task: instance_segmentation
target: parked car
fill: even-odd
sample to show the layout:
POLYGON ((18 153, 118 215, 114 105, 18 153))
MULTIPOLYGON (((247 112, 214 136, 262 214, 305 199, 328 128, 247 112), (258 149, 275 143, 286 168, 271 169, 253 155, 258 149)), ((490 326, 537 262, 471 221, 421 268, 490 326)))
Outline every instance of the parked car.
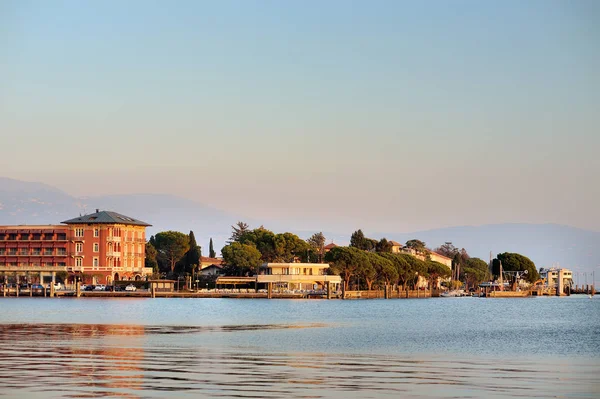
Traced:
POLYGON ((31 287, 32 290, 43 290, 43 286, 40 284, 33 284, 31 287))
POLYGON ((131 284, 130 284, 125 287, 125 291, 136 291, 137 289, 135 285, 131 284))
POLYGON ((105 285, 100 284, 95 286, 94 291, 104 291, 106 287, 105 286, 105 285))
MULTIPOLYGON (((54 285, 54 290, 60 290, 62 287, 61 283, 59 282, 55 282, 54 285)), ((50 289, 52 284, 51 282, 49 285, 48 283, 47 289, 50 289)))
POLYGON ((84 291, 86 290, 88 286, 86 284, 82 284, 80 287, 81 290, 84 291))
POLYGON ((86 285, 84 289, 84 291, 93 291, 95 288, 95 286, 93 285, 86 285))

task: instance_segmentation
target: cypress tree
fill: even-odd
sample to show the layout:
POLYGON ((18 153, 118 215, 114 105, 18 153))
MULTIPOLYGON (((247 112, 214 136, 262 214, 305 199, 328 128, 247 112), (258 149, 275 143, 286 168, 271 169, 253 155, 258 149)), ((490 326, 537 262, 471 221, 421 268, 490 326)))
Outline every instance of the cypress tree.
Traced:
POLYGON ((197 245, 197 243, 193 231, 190 231, 189 236, 189 249, 185 255, 185 272, 191 273, 193 268, 199 265, 201 254, 201 247, 197 245))
POLYGON ((210 238, 209 247, 209 257, 211 258, 215 258, 216 256, 216 254, 213 247, 213 242, 212 238, 210 238))

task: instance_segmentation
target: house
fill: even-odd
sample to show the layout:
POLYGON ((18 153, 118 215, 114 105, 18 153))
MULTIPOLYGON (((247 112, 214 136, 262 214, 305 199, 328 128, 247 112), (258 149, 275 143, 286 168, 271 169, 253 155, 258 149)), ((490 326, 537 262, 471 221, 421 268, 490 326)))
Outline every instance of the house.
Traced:
POLYGON ((445 265, 450 268, 452 268, 452 259, 438 253, 432 251, 431 250, 429 255, 431 260, 434 261, 441 263, 445 265))
POLYGON ((202 257, 200 259, 200 269, 202 270, 211 266, 217 266, 221 267, 224 259, 220 258, 202 257))
POLYGON ((391 245, 391 252, 394 253, 401 253, 402 251, 403 245, 395 241, 390 240, 389 242, 391 245))
POLYGON ((326 253, 333 249, 337 247, 337 245, 332 242, 331 243, 324 246, 323 248, 325 253, 326 253))
POLYGON ((222 272, 223 266, 221 265, 212 264, 210 265, 205 267, 200 270, 200 274, 204 276, 208 276, 221 275, 225 274, 222 272))

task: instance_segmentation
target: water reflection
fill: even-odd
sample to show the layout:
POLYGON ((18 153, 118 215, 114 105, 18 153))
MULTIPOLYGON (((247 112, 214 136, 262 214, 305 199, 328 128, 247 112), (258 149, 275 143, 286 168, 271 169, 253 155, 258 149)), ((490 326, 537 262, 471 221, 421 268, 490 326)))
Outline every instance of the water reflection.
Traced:
POLYGON ((64 324, 0 324, 0 384, 3 388, 2 393, 9 396, 78 398, 111 397, 131 398, 148 397, 322 398, 445 397, 473 398, 478 397, 516 397, 543 398, 553 396, 588 398, 597 397, 598 364, 594 363, 545 364, 538 361, 495 359, 446 359, 424 356, 414 358, 398 356, 308 353, 273 353, 254 348, 220 348, 203 345, 205 334, 237 334, 246 331, 304 328, 320 328, 321 324, 290 325, 282 324, 206 327, 64 324), (182 339, 191 335, 191 340, 182 339))

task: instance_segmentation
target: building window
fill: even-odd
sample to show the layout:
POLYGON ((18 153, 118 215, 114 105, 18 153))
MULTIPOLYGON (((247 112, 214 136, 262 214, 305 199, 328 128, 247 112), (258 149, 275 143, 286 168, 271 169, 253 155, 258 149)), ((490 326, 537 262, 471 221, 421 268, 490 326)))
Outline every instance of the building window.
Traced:
POLYGON ((76 266, 81 267, 83 262, 83 259, 79 257, 75 259, 75 262, 76 266))
POLYGON ((66 249, 64 248, 57 248, 57 255, 62 256, 66 255, 66 249))
POLYGON ((20 254, 23 255, 28 255, 29 253, 29 249, 27 248, 21 248, 19 251, 20 254))
POLYGON ((45 265, 47 267, 52 267, 53 265, 53 263, 51 262, 46 262, 45 265))
POLYGON ((53 255, 53 249, 51 248, 45 248, 44 251, 44 255, 49 256, 53 255))
POLYGON ((16 255, 17 253, 17 249, 15 248, 10 248, 9 251, 9 255, 16 255))
POLYGON ((99 258, 95 257, 93 259, 93 265, 94 267, 98 267, 99 265, 99 258))
POLYGON ((94 228, 94 237, 99 237, 99 230, 98 228, 94 228))
POLYGON ((93 251, 95 252, 99 252, 99 243, 94 243, 93 246, 93 251))
POLYGON ((41 255, 41 249, 39 248, 36 248, 32 249, 32 255, 41 255))
POLYGON ((0 248, 0 255, 5 255, 6 250, 4 248, 0 248))
POLYGON ((83 250, 83 244, 79 242, 77 243, 76 244, 76 252, 82 252, 83 250))
POLYGON ((83 237, 84 235, 84 229, 82 228, 76 228, 75 231, 75 237, 83 237))

